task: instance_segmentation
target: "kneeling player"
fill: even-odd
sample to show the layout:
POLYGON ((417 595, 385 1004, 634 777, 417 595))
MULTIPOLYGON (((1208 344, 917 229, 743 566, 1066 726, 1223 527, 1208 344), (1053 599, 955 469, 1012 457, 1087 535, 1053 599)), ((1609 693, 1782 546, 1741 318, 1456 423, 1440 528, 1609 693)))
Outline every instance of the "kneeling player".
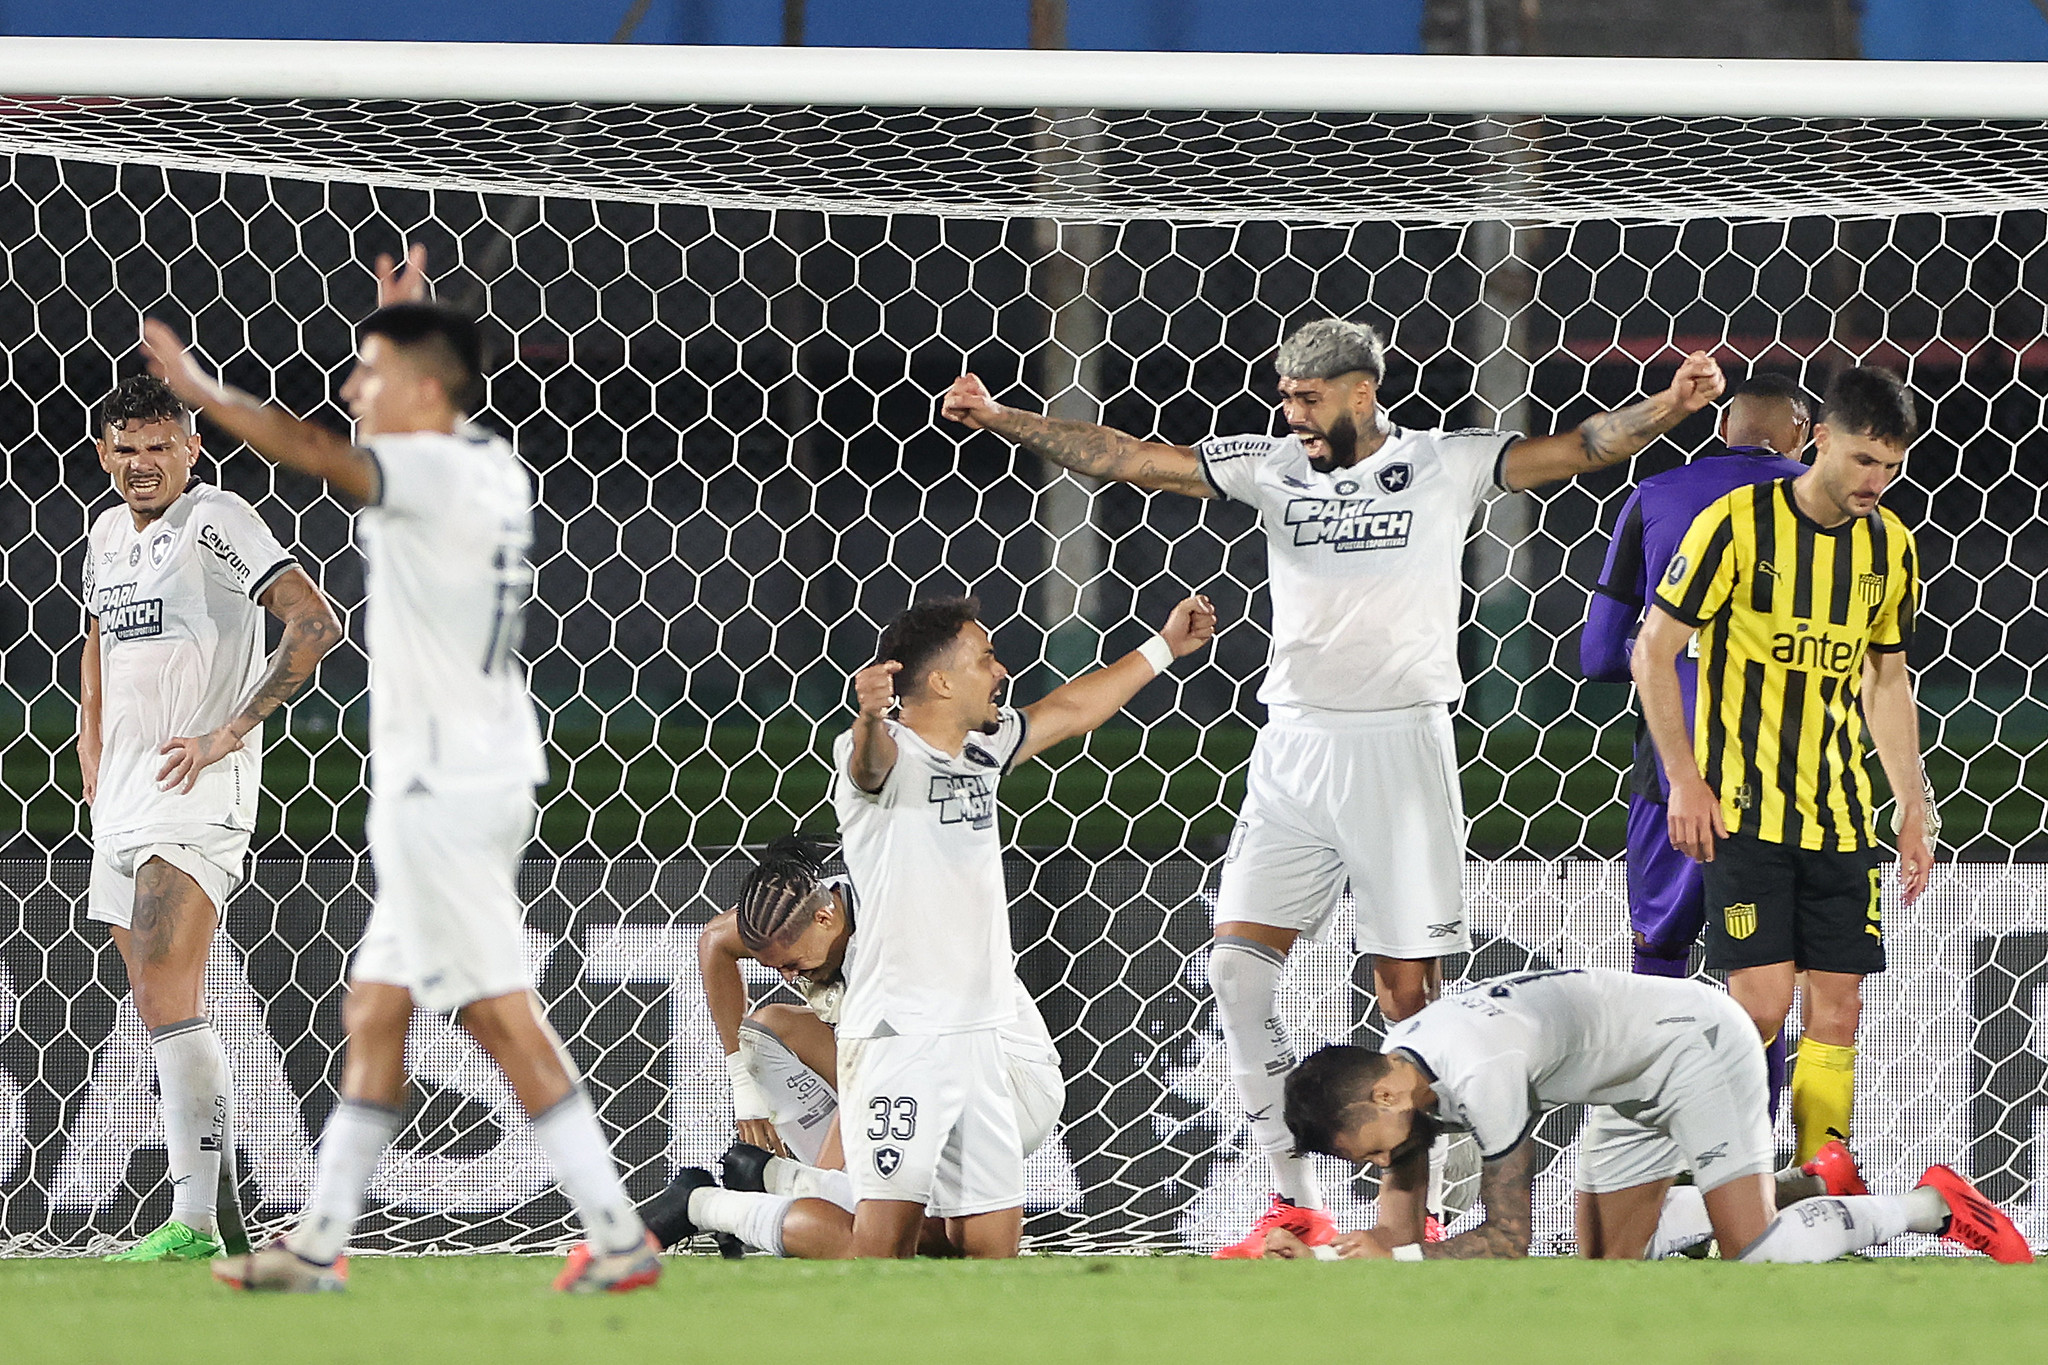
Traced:
MULTIPOLYGON (((1674 1176, 1693 1170, 1712 1232, 1724 1249, 1748 1261, 1813 1262, 1833 1259, 1911 1231, 1939 1235, 2008 1263, 2032 1261, 2032 1252, 2012 1222, 1952 1169, 1934 1165, 1910 1194, 1813 1197, 1774 1214, 1763 1054, 1747 1016, 1727 995, 1699 983, 1592 970, 1536 972, 1481 982, 1389 1029, 1386 1054, 1348 1046, 1323 1048, 1288 1078, 1285 1113, 1300 1149, 1384 1168, 1378 1228, 1339 1236, 1333 1251, 1339 1257, 1452 1258, 1521 1257, 1529 1251, 1535 1127, 1547 1108, 1579 1102, 1594 1105, 1581 1135, 1579 1237, 1582 1254, 1609 1259, 1640 1259, 1656 1241, 1675 1240, 1658 1226, 1674 1176), (1448 1128, 1472 1131, 1486 1157, 1480 1184, 1488 1215, 1484 1225, 1434 1245, 1420 1246, 1424 1155, 1435 1134, 1448 1128)), ((1290 1258, 1319 1254, 1283 1231, 1269 1235, 1269 1254, 1290 1258)))

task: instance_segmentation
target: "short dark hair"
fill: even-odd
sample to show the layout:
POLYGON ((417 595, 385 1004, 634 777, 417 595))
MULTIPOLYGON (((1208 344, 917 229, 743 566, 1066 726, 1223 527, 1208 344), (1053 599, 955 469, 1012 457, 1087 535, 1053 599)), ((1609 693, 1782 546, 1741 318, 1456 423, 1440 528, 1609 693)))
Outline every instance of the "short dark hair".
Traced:
POLYGON ((191 410, 174 393, 164 380, 145 373, 121 380, 103 400, 97 410, 96 440, 102 440, 110 429, 119 429, 132 422, 176 421, 189 433, 192 429, 191 410))
POLYGON ((1347 1127, 1350 1113, 1370 1101, 1372 1087, 1389 1073, 1392 1061, 1384 1054, 1356 1045, 1330 1045, 1311 1053, 1287 1076, 1284 1086, 1284 1120, 1294 1139, 1294 1153, 1336 1155, 1335 1138, 1347 1127))
POLYGON ((831 852, 824 843, 798 832, 772 841, 763 851, 761 860, 743 883, 737 908, 737 929, 743 944, 751 951, 757 952, 790 935, 801 910, 819 892, 823 867, 831 852))
POLYGON ((1920 427, 1913 396, 1896 373, 1883 367, 1865 366, 1845 369, 1835 375, 1827 389, 1820 420, 1831 427, 1903 449, 1917 437, 1920 427))
POLYGON ((1758 372, 1750 375, 1737 385, 1732 396, 1784 401, 1792 407, 1796 419, 1802 422, 1808 420, 1811 410, 1808 399, 1797 380, 1788 375, 1775 372, 1758 372))
POLYGON ((894 618, 880 635, 877 661, 898 661, 902 666, 896 680, 898 696, 911 696, 923 691, 924 679, 939 658, 951 647, 966 624, 979 620, 980 605, 977 598, 956 596, 931 599, 915 604, 894 618))
POLYGON ((456 309, 432 303, 399 303, 380 308, 358 327, 358 339, 379 334, 396 346, 423 359, 436 370, 451 403, 466 415, 475 412, 483 401, 483 364, 481 334, 474 320, 456 309))

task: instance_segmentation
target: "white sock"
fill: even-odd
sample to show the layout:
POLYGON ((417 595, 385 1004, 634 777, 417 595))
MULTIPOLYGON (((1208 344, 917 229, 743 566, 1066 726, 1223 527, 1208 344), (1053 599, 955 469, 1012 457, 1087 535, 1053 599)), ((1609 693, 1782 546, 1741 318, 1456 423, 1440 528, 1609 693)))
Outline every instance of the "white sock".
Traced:
POLYGON ((1673 1186, 1665 1196, 1658 1224, 1644 1252, 1644 1260, 1658 1260, 1677 1255, 1710 1239, 1713 1233, 1702 1192, 1695 1185, 1673 1186))
POLYGON ((779 1257, 784 1255, 782 1231, 785 1219, 795 1200, 787 1196, 705 1187, 692 1193, 687 1211, 690 1221, 703 1230, 728 1233, 750 1246, 779 1257))
POLYGON ((549 1158, 559 1184, 570 1199, 594 1249, 612 1254, 633 1249, 643 1241, 646 1231, 621 1182, 608 1145, 588 1096, 578 1084, 562 1099, 532 1119, 533 1130, 549 1158))
POLYGON ((1271 1163, 1276 1191, 1296 1205, 1320 1209, 1325 1206, 1323 1193, 1309 1160, 1291 1155, 1294 1139, 1284 1120, 1284 1083, 1297 1060, 1277 1008, 1277 986, 1285 964, 1284 955, 1245 938, 1225 936, 1215 939, 1207 968, 1234 1081, 1249 1120, 1253 1139, 1271 1163))
POLYGON ((313 1190, 300 1223, 287 1235, 287 1243, 301 1258, 328 1265, 343 1253, 363 1205, 365 1194, 381 1153, 396 1134, 404 1116, 400 1110, 344 1098, 331 1115, 319 1140, 313 1190))
POLYGON ((204 1017, 196 1017, 150 1030, 150 1042, 157 1072, 173 1199, 170 1217, 210 1236, 216 1231, 215 1205, 224 1143, 228 1141, 230 1097, 226 1057, 218 1036, 204 1017))
POLYGON ((1762 1235, 1739 1258, 1747 1262, 1806 1263, 1823 1262, 1882 1243, 1908 1231, 1939 1232, 1948 1216, 1948 1205, 1937 1190, 1922 1187, 1904 1195, 1852 1196, 1807 1199, 1780 1211, 1762 1235))
POLYGON ((836 1204, 849 1212, 854 1212, 857 1201, 851 1186, 850 1178, 845 1171, 818 1168, 784 1158, 771 1157, 766 1164, 763 1181, 769 1193, 797 1198, 821 1198, 836 1204))

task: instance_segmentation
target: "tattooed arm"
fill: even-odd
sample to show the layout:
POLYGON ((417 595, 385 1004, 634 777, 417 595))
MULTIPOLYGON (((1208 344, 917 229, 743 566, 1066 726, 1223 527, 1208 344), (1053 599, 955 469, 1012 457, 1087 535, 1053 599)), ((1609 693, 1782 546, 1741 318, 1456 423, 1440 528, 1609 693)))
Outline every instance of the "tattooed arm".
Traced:
POLYGON ((341 640, 341 627, 326 599, 303 571, 295 567, 282 573, 260 597, 263 606, 284 623, 282 638, 263 675, 228 722, 202 736, 173 738, 159 750, 167 758, 157 777, 160 788, 190 792, 204 768, 244 746, 244 738, 308 681, 320 659, 341 640))
POLYGON ((1424 1259, 1510 1259, 1526 1257, 1530 1248, 1535 1144, 1532 1136, 1528 1136, 1499 1159, 1486 1161, 1482 1167, 1480 1195, 1486 1207, 1486 1219, 1480 1226, 1441 1242, 1422 1246, 1424 1259))
POLYGON ((1199 456, 1190 448, 1145 441, 1100 425, 1028 413, 996 403, 978 377, 964 374, 941 399, 941 415, 974 429, 992 430, 1037 455, 1077 473, 1200 498, 1217 496, 1202 470, 1199 456))
POLYGON ((1506 451, 1501 477, 1506 487, 1519 492, 1612 465, 1632 457, 1692 413, 1706 406, 1723 392, 1726 382, 1716 361, 1704 352, 1694 352, 1681 364, 1668 390, 1629 407, 1592 416, 1572 432, 1518 441, 1506 451))

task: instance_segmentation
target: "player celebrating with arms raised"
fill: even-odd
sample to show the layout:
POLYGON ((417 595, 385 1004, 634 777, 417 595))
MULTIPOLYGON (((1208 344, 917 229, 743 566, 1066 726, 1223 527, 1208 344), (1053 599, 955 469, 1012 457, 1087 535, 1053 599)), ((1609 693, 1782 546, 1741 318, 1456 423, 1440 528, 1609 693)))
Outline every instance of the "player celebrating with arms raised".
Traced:
POLYGON ((204 968, 226 899, 243 877, 261 781, 263 721, 300 688, 342 633, 323 595, 241 497, 190 478, 202 445, 185 404, 159 379, 144 374, 122 381, 98 409, 97 453, 123 503, 102 513, 90 530, 84 572, 87 631, 82 659, 79 752, 84 795, 92 810, 94 853, 86 915, 107 925, 121 955, 156 1066, 173 1202, 168 1221, 112 1261, 202 1260, 221 1251, 216 1192, 233 1187, 232 1089, 224 1050, 204 1011, 204 968), (265 661, 264 611, 284 623, 279 649, 265 661))
POLYGON ((860 911, 837 1034, 843 1136, 856 1207, 852 1251, 858 1258, 914 1255, 926 1211, 957 1223, 949 1239, 971 1257, 1013 1257, 1020 1245, 1024 1191, 1023 1156, 1016 1106, 1007 1081, 1002 1032, 1016 1021, 1014 961, 996 815, 997 781, 1023 760, 1102 725, 1172 661, 1205 646, 1215 631, 1215 613, 1198 595, 1178 603, 1161 632, 1115 663, 1071 681, 1021 710, 999 702, 1007 676, 971 597, 920 602, 896 618, 882 634, 877 660, 854 677, 859 717, 834 746, 833 799, 860 911))
POLYGON ((1270 713, 1254 749, 1245 803, 1221 875, 1209 972, 1233 1076, 1256 1142, 1271 1162, 1278 1193, 1248 1237, 1218 1255, 1259 1256, 1268 1226, 1288 1226, 1315 1240, 1333 1236, 1320 1187, 1281 1120, 1282 1085, 1295 1060, 1275 998, 1287 955, 1299 935, 1325 933, 1348 879, 1358 910, 1357 946, 1374 955, 1375 994, 1389 1022, 1415 1015, 1440 989, 1440 958, 1471 949, 1461 892, 1466 830, 1448 707, 1462 694, 1456 646, 1464 544, 1473 515, 1490 488, 1526 490, 1625 460, 1722 392, 1719 366, 1702 352, 1686 358, 1666 392, 1558 435, 1528 440, 1515 433, 1400 429, 1378 405, 1386 348, 1373 328, 1328 318, 1307 324, 1283 342, 1275 362, 1287 437, 1218 437, 1189 448, 1144 441, 1101 426, 1035 415, 996 403, 974 375, 962 376, 943 398, 943 416, 999 434, 1075 472, 1199 498, 1228 498, 1257 507, 1267 536, 1273 608, 1271 663, 1258 695, 1270 713))
POLYGON ((546 776, 537 721, 516 653, 531 585, 532 483, 508 444, 467 421, 482 398, 481 344, 474 324, 460 313, 424 302, 424 248, 414 247, 402 276, 380 258, 380 309, 359 328, 356 364, 342 389, 363 446, 259 403, 206 375, 168 326, 147 322, 143 341, 155 370, 220 426, 275 462, 317 478, 363 510, 371 687, 372 804, 366 827, 379 887, 354 963, 344 1017, 348 1038, 339 1102, 320 1138, 312 1193, 300 1224, 269 1248, 216 1265, 216 1277, 243 1290, 320 1291, 346 1287, 345 1250, 380 1155, 402 1125, 406 1092, 405 1040, 415 1008, 450 1012, 503 1069, 596 1249, 557 1279, 558 1289, 623 1291, 655 1283, 661 1266, 621 1183, 594 1110, 534 995, 515 887, 517 865, 535 824, 533 787, 546 776))
POLYGON ((1646 722, 1670 781, 1669 838, 1675 848, 1703 864, 1709 968, 1728 972, 1728 987, 1767 1041, 1777 1036, 1791 1007, 1796 972, 1806 972, 1807 1020, 1790 1086, 1799 1164, 1812 1161, 1826 1142, 1849 1137, 1861 978, 1884 969, 1874 791, 1863 760, 1866 722, 1900 812, 1898 845, 1904 902, 1910 905, 1927 885, 1932 862, 1916 705, 1906 660, 1920 593, 1914 537, 1879 497, 1900 469, 1917 427, 1911 396, 1889 370, 1853 367, 1834 377, 1815 431, 1815 463, 1800 476, 1738 488, 1709 506, 1686 533, 1658 590, 1631 661, 1646 722), (1696 630, 1700 635, 1699 700, 1689 727, 1675 661, 1696 630))

